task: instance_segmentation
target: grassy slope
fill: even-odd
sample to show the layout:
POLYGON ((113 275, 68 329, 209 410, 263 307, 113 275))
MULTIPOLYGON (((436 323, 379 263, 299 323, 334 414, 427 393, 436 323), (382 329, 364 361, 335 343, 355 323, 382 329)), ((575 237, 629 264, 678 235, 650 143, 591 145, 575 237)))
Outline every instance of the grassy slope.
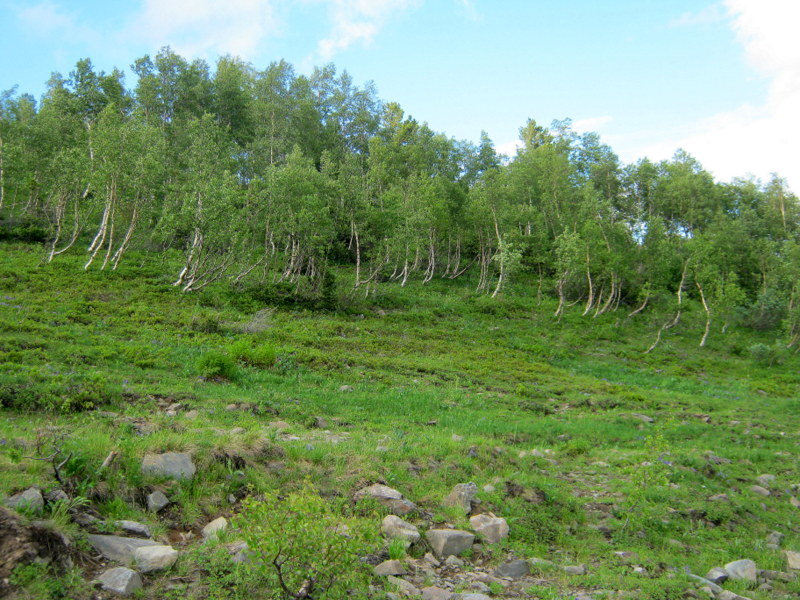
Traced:
MULTIPOLYGON (((438 504, 456 482, 496 483, 496 492, 480 494, 487 507, 510 521, 512 538, 490 558, 497 560, 506 553, 548 558, 560 564, 588 564, 590 575, 570 577, 551 570, 532 597, 555 598, 570 589, 628 590, 633 597, 674 598, 685 585, 668 567, 689 566, 695 574, 737 558, 753 558, 761 568, 785 569, 782 553, 764 548, 764 536, 773 529, 786 533, 785 547, 800 549, 800 511, 789 504, 788 484, 799 483, 800 400, 797 357, 769 369, 753 365, 744 350, 758 339, 741 332, 712 335, 709 348, 697 349, 702 317, 690 311, 654 354, 644 355, 659 321, 655 315, 581 317, 578 308, 557 324, 549 298, 540 303, 523 287, 496 301, 474 295, 464 282, 434 282, 431 286, 383 287, 376 298, 351 300, 339 315, 281 308, 268 313, 265 327, 246 328, 261 305, 250 297, 234 297, 221 288, 189 296, 180 295, 162 275, 161 258, 133 256, 116 273, 83 273, 79 256, 42 266, 40 247, 5 243, 0 251, 0 383, 38 380, 38 390, 52 381, 127 394, 103 408, 123 418, 96 411, 67 415, 5 410, 0 429, 0 493, 54 483, 47 463, 25 459, 37 450, 32 442, 64 435, 63 450, 74 453, 68 467, 79 494, 89 496, 104 516, 147 521, 161 534, 200 526, 215 516, 235 511, 226 498, 231 492, 288 489, 307 476, 323 493, 349 495, 362 483, 383 480, 434 514, 434 521, 465 525, 464 519, 441 509, 438 504), (170 491, 180 508, 159 521, 136 507, 137 488, 147 483, 137 467, 146 450, 192 449, 203 472, 202 483, 179 484, 170 491), (245 337, 276 346, 280 362, 272 369, 241 368, 236 383, 204 382, 197 377, 197 358, 245 337), (156 402, 158 395, 181 399, 199 415, 168 417, 156 402), (776 492, 766 500, 748 490, 762 472, 777 475, 776 492), (612 558, 614 550, 636 551, 649 576, 641 576, 612 558), (506 480, 538 491, 539 503, 505 495, 506 480), (121 452, 115 469, 99 475, 96 467, 113 448, 121 452), (241 474, 219 459, 223 450, 248 461, 241 474), (130 423, 141 418, 158 425, 154 433, 140 437, 130 423), (276 444, 284 450, 283 469, 270 468, 266 459, 276 444), (334 436, 309 427, 315 415, 330 420, 334 436), (250 403, 256 410, 225 411, 229 403, 250 403), (705 458, 710 451, 732 463, 713 466, 705 458), (707 502, 706 497, 725 492, 731 502, 707 502), (287 433, 268 425, 278 419, 291 424, 287 433), (534 449, 550 452, 545 459, 519 453, 534 449), (633 417, 642 412, 656 419, 652 425, 633 417), (343 383, 355 387, 352 393, 338 391, 343 383)), ((195 573, 191 551, 179 565, 178 572, 195 573)), ((214 597, 214 583, 206 581, 193 590, 214 597)), ((148 588, 157 598, 163 592, 157 580, 148 588)), ((771 597, 750 590, 750 598, 771 597)), ((800 592, 795 582, 785 592, 800 592)))

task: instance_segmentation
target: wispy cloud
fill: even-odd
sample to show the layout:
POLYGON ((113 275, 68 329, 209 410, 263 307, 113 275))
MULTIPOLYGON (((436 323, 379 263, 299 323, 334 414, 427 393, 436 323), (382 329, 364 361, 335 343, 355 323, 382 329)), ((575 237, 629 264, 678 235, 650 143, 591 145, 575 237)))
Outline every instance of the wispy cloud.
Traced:
POLYGON ((82 23, 78 16, 69 10, 51 1, 46 0, 42 2, 12 6, 20 22, 25 29, 36 35, 52 37, 73 43, 95 43, 101 38, 100 34, 94 29, 82 23))
POLYGON ((671 22, 670 25, 676 27, 706 25, 717 23, 728 18, 729 14, 724 2, 716 2, 699 10, 686 12, 671 22))
POLYGON ((573 121, 572 126, 573 130, 580 133, 591 132, 599 132, 606 125, 610 123, 613 119, 612 116, 604 116, 592 117, 573 121))

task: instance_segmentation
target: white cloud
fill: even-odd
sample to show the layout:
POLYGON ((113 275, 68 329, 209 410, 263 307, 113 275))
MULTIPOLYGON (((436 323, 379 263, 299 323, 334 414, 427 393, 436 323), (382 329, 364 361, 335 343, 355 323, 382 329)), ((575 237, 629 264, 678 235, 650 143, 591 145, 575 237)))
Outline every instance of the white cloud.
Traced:
POLYGON ((743 105, 692 124, 689 131, 682 136, 640 149, 636 153, 656 159, 669 158, 677 147, 682 147, 695 156, 719 178, 724 180, 750 174, 766 180, 773 171, 786 178, 795 191, 800 191, 800 94, 800 45, 797 41, 796 25, 800 20, 800 4, 790 0, 724 0, 730 22, 750 64, 768 79, 768 94, 762 103, 743 105))
POLYGON ((599 132, 602 128, 614 119, 610 116, 600 116, 598 117, 593 117, 577 120, 572 123, 573 130, 579 133, 592 132, 599 132))
POLYGON ((497 154, 508 156, 510 158, 516 157, 517 150, 523 147, 523 144, 521 140, 514 140, 508 142, 497 144, 495 148, 497 154))
POLYGON ((707 6, 697 11, 692 11, 684 13, 679 17, 671 22, 670 25, 675 27, 705 25, 712 24, 726 19, 729 14, 723 2, 718 2, 707 6))
POLYGON ((317 53, 322 60, 329 60, 337 53, 348 48, 357 42, 368 46, 377 34, 385 25, 393 15, 416 7, 421 4, 421 0, 312 0, 315 2, 326 5, 332 27, 330 33, 318 43, 317 53))
POLYGON ((141 8, 122 34, 131 40, 144 40, 154 49, 168 44, 178 53, 189 56, 199 56, 207 58, 215 55, 230 54, 249 59, 254 58, 266 39, 277 32, 278 25, 272 0, 143 0, 141 8))

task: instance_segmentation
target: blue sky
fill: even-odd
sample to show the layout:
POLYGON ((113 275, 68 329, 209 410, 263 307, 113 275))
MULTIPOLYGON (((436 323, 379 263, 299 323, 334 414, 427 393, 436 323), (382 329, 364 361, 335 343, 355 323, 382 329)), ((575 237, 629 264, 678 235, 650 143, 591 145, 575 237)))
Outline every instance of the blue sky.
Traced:
POLYGON ((483 128, 504 151, 512 153, 518 129, 529 116, 546 125, 553 119, 572 118, 577 129, 597 130, 626 162, 642 156, 666 158, 683 146, 723 180, 750 172, 763 179, 776 170, 800 190, 800 153, 795 140, 800 139, 800 45, 795 42, 794 24, 800 22, 800 3, 795 0, 592 0, 285 0, 136 0, 111 2, 92 0, 0 0, 0 50, 6 58, 0 66, 0 90, 15 85, 38 96, 52 70, 68 73, 77 59, 89 56, 99 69, 124 68, 138 57, 168 44, 186 56, 213 59, 223 53, 237 54, 259 67, 284 57, 302 72, 329 61, 350 72, 358 83, 373 79, 382 98, 399 102, 408 113, 451 136, 475 140, 483 128))

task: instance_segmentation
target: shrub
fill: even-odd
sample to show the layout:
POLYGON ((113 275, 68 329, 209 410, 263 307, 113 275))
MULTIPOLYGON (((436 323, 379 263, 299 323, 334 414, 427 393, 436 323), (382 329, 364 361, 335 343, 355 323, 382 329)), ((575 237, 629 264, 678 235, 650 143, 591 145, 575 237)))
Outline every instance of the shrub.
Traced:
POLYGON ((346 597, 348 588, 365 588, 368 582, 358 557, 365 549, 356 537, 341 531, 341 523, 326 500, 322 498, 308 484, 301 490, 281 497, 269 493, 262 501, 246 500, 243 511, 234 519, 234 525, 247 543, 253 559, 243 565, 268 583, 263 589, 274 590, 272 597, 294 598, 298 599, 312 597, 319 600, 346 597))
POLYGON ((276 353, 273 347, 267 344, 254 346, 250 340, 246 339, 241 339, 234 343, 229 348, 230 354, 235 360, 250 366, 266 368, 274 366, 276 361, 276 353))
POLYGON ((121 399, 121 388, 99 373, 72 371, 63 372, 53 370, 47 367, 33 367, 11 364, 0 369, 0 406, 22 410, 43 410, 61 412, 69 412, 89 410, 121 399))
POLYGON ((757 343, 750 346, 748 350, 751 358, 755 364, 765 367, 770 367, 780 362, 781 354, 781 349, 779 345, 775 345, 771 346, 763 343, 757 343))
POLYGON ((201 377, 208 379, 222 378, 232 381, 236 378, 238 372, 234 360, 229 356, 223 353, 216 351, 209 351, 202 355, 197 362, 197 369, 201 377))

